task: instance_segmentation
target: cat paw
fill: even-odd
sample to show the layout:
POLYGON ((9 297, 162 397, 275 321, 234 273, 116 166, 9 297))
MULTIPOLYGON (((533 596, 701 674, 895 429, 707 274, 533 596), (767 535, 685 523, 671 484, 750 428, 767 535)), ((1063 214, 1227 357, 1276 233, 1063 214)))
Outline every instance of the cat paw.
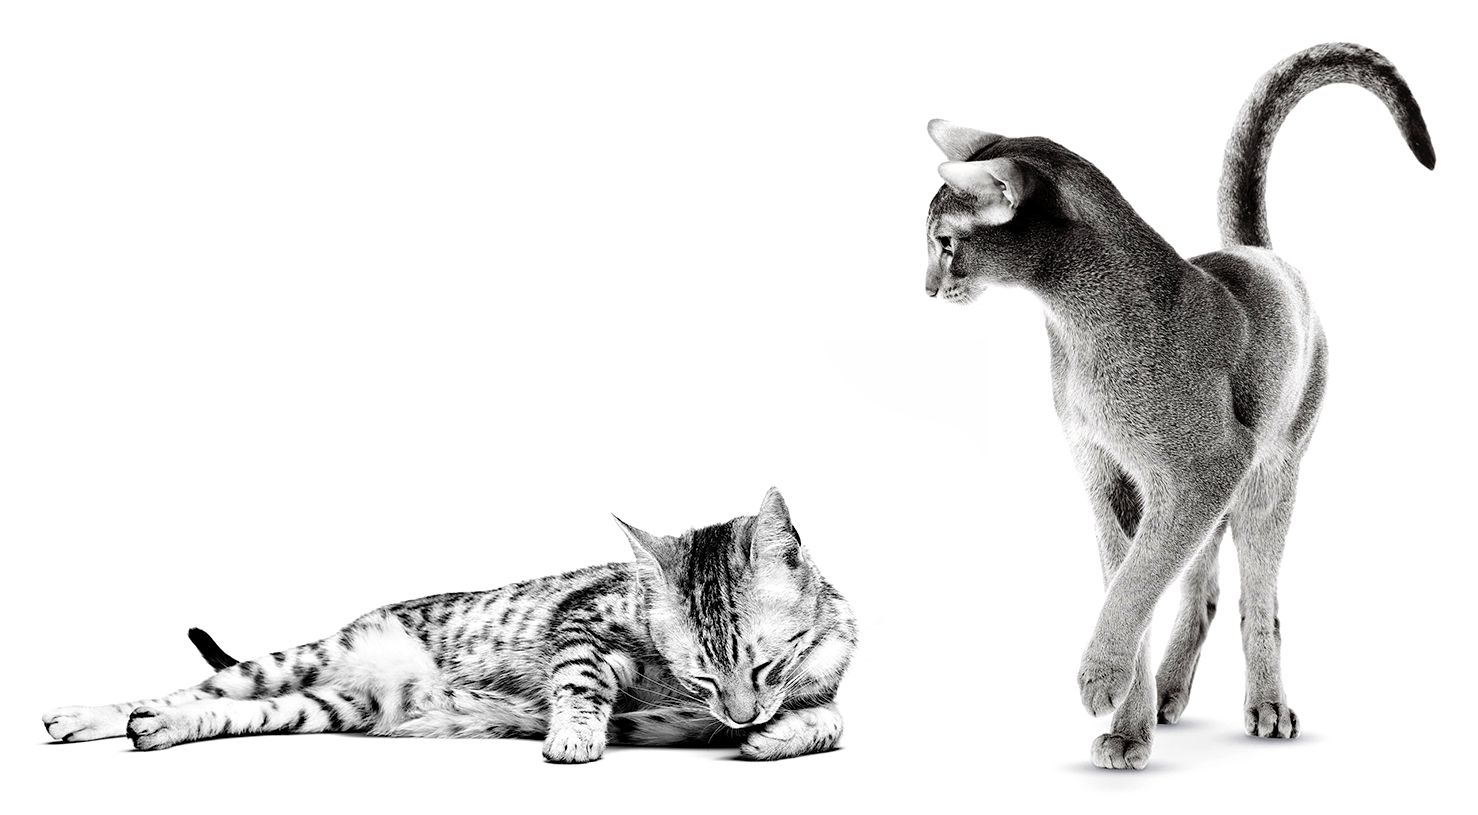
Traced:
POLYGON ((171 726, 170 717, 167 710, 143 707, 131 711, 127 722, 126 733, 136 750, 149 751, 164 749, 179 743, 183 740, 179 735, 179 728, 171 726))
POLYGON ((1288 739, 1297 738, 1299 731, 1298 716, 1285 703, 1271 702, 1263 702, 1245 708, 1245 729, 1248 735, 1266 738, 1288 739))
POLYGON ((80 742, 122 736, 127 721, 122 713, 113 708, 101 707, 70 706, 51 710, 43 715, 42 721, 51 738, 64 742, 80 742))
POLYGON ((784 713, 760 729, 749 732, 740 748, 741 757, 749 760, 768 761, 795 757, 812 753, 823 752, 834 748, 841 735, 842 725, 840 716, 829 708, 816 708, 784 713))
POLYGON ((1172 725, 1178 723, 1187 705, 1189 696, 1187 692, 1177 691, 1161 692, 1158 710, 1158 723, 1164 725, 1172 725))
POLYGON ((1132 658, 1125 660, 1117 660, 1098 657, 1091 650, 1084 658, 1078 677, 1081 699, 1086 709, 1094 716, 1099 716, 1115 711, 1127 696, 1133 679, 1134 666, 1132 658))
POLYGON ((1101 735, 1094 740, 1091 750, 1092 761, 1095 766, 1106 769, 1143 769, 1147 764, 1152 750, 1148 742, 1121 735, 1109 733, 1101 735))
POLYGON ((543 748, 543 755, 546 761, 553 763, 570 764, 588 763, 600 759, 603 754, 606 740, 605 735, 586 728, 566 726, 552 729, 546 737, 543 748))

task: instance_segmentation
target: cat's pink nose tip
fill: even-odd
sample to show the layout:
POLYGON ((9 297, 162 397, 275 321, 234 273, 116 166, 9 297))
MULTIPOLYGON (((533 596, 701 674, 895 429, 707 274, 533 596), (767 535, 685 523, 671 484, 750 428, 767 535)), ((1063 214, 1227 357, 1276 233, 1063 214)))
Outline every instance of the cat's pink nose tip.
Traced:
POLYGON ((939 290, 937 286, 935 287, 926 286, 926 294, 931 298, 936 296, 939 290))

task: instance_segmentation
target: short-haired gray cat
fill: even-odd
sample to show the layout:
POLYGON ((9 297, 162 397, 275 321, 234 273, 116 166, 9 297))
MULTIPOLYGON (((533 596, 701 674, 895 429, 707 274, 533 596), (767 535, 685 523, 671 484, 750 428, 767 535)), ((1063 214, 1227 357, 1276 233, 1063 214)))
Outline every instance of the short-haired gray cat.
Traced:
POLYGON ((805 550, 779 491, 771 489, 757 514, 671 536, 654 536, 619 521, 637 557, 634 562, 608 564, 486 591, 437 595, 373 610, 326 639, 238 664, 198 629, 189 634, 216 674, 195 686, 158 698, 104 706, 59 708, 42 716, 51 737, 70 742, 126 736, 142 751, 226 735, 359 731, 392 736, 461 738, 544 737, 544 758, 561 764, 599 760, 608 741, 647 745, 737 745, 745 758, 770 761, 832 749, 843 731, 834 695, 857 642, 851 608, 821 575, 805 550))
POLYGON ((1111 729, 1092 743, 1092 762, 1104 768, 1142 768, 1147 764, 1155 722, 1175 723, 1185 709, 1202 644, 1217 606, 1217 553, 1220 536, 1230 527, 1241 570, 1241 628, 1246 664, 1245 727, 1249 735, 1293 739, 1300 727, 1282 686, 1276 582, 1301 459, 1315 426, 1325 385, 1327 344, 1299 273, 1270 251, 1264 204, 1265 169, 1275 133, 1297 101, 1320 86, 1341 82, 1358 84, 1382 99, 1420 163, 1433 168, 1435 157, 1419 107, 1391 63, 1374 51, 1352 44, 1325 44, 1292 55, 1263 76, 1242 110, 1228 145, 1220 191, 1221 250, 1185 260, 1135 213, 1109 180, 1089 162, 1048 139, 1004 137, 935 120, 928 131, 949 160, 938 169, 945 182, 932 201, 928 216, 929 263, 925 292, 953 303, 968 303, 988 284, 1020 285, 1034 292, 1045 305, 1055 406, 1071 445, 1094 511, 1107 595, 1077 676, 1083 703, 1093 715, 1114 712, 1111 729), (1165 658, 1152 678, 1146 644, 1152 610, 1170 582, 1183 573, 1184 597, 1165 658))

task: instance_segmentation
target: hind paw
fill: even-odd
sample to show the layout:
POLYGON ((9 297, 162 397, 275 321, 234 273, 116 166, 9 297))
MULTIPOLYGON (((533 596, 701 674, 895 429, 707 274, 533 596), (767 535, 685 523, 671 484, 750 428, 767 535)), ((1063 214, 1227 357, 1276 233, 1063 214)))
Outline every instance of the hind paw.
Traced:
POLYGON ((181 730, 167 709, 140 707, 131 712, 128 719, 126 732, 136 750, 149 751, 164 749, 184 741, 181 730))
POLYGON ((44 714, 42 719, 47 732, 53 739, 64 742, 78 742, 123 736, 127 719, 122 712, 110 707, 69 706, 51 710, 44 714))

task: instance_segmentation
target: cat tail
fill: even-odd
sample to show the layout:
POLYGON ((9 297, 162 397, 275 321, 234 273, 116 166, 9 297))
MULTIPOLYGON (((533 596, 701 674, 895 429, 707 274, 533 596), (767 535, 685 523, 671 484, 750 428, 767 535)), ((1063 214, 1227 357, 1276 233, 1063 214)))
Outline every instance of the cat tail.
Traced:
POLYGON ((1266 223, 1265 194, 1266 170, 1274 136, 1294 106, 1308 93, 1329 84, 1352 83, 1372 92, 1386 105, 1415 157, 1430 170, 1435 166, 1435 154, 1421 111, 1405 81, 1387 59, 1371 49, 1349 43, 1329 43, 1308 48, 1283 60, 1262 77, 1243 106, 1227 146, 1219 192, 1219 223, 1224 246, 1246 245, 1272 247, 1266 223))
POLYGON ((189 628, 188 637, 212 669, 218 671, 237 665, 240 661, 229 655, 215 642, 211 636, 201 629, 197 628, 189 628))

